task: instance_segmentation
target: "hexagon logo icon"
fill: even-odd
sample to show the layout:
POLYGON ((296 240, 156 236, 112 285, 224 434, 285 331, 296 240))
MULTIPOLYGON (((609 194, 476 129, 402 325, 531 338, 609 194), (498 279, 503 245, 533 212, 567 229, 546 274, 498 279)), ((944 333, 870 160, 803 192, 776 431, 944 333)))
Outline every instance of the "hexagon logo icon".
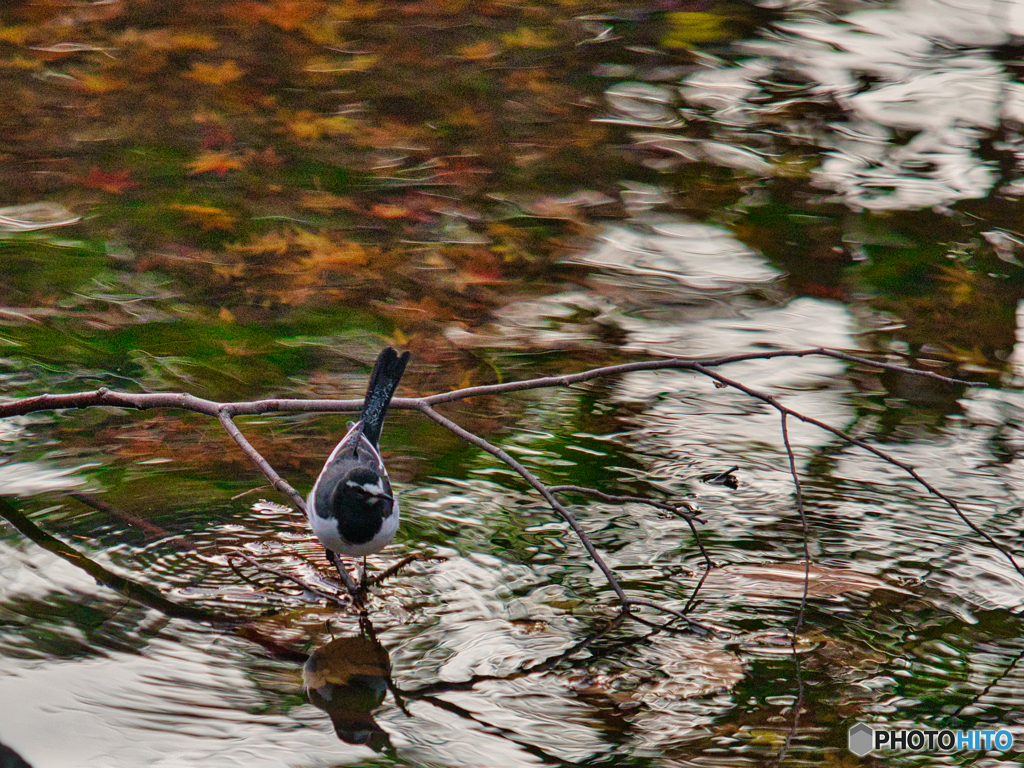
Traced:
POLYGON ((848 730, 848 747, 851 752, 858 756, 865 756, 872 750, 873 744, 873 729, 865 723, 857 723, 848 730))

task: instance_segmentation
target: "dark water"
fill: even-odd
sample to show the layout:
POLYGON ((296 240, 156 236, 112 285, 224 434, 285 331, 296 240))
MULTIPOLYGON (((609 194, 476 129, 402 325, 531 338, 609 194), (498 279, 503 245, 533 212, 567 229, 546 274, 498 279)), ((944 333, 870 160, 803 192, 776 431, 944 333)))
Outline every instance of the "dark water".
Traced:
MULTIPOLYGON (((283 2, 12 4, 0 13, 3 205, 0 210, 0 383, 4 397, 86 390, 183 391, 214 398, 358 396, 365 385, 366 363, 385 342, 412 349, 408 395, 647 358, 694 358, 825 345, 984 383, 960 388, 823 357, 737 363, 723 372, 910 464, 1011 551, 1023 532, 1019 316, 1024 87, 1019 80, 1023 15, 1014 3, 528 5, 283 2)), ((404 517, 396 544, 369 560, 378 569, 413 551, 431 556, 386 583, 371 600, 369 626, 285 577, 328 588, 330 573, 302 518, 262 481, 217 424, 195 414, 104 409, 10 418, 0 422, 2 492, 37 525, 102 566, 210 619, 181 618, 109 587, 12 525, 0 529, 0 740, 35 767, 198 766, 854 765, 846 730, 859 721, 890 727, 1006 729, 1022 742, 1022 578, 1005 558, 903 472, 815 427, 789 420, 814 562, 796 653, 788 640, 801 608, 803 535, 777 412, 691 372, 658 371, 462 403, 445 413, 506 449, 546 481, 696 504, 703 544, 719 567, 710 573, 685 521, 644 505, 567 501, 630 593, 686 610, 718 633, 671 631, 616 617, 615 595, 574 536, 511 471, 410 412, 394 412, 383 437, 404 517), (734 465, 735 486, 707 482, 734 465)), ((345 427, 345 416, 271 415, 239 421, 255 446, 302 492, 345 427)), ((1017 751, 865 757, 898 765, 1015 765, 1017 751)))

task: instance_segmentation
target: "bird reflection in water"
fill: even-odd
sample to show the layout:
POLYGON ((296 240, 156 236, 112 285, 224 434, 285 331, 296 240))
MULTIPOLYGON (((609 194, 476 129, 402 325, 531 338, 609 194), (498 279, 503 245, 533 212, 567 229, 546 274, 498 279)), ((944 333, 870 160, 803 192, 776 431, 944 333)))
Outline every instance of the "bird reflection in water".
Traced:
POLYGON ((378 752, 393 749, 387 734, 376 722, 372 714, 383 702, 389 687, 390 677, 390 661, 387 651, 377 640, 367 622, 363 627, 363 635, 337 638, 314 651, 305 663, 303 669, 303 679, 310 703, 329 714, 338 738, 347 743, 368 746, 378 752))

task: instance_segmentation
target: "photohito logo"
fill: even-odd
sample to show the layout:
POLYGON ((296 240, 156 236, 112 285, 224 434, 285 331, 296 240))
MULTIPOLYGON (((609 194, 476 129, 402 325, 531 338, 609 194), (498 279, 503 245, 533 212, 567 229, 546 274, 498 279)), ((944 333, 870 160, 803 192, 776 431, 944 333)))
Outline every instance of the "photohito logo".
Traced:
POLYGON ((921 752, 949 752, 963 750, 994 750, 1005 752, 1013 746, 1014 736, 1007 730, 962 730, 916 728, 904 729, 888 729, 874 728, 864 723, 857 723, 848 730, 848 749, 857 756, 864 756, 874 750, 899 750, 921 752))

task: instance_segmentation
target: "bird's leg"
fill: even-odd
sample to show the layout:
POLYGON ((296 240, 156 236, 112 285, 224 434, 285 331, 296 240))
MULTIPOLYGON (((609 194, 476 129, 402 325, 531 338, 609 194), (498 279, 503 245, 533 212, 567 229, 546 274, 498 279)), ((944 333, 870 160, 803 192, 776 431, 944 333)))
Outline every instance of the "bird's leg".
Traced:
POLYGON ((364 554, 363 558, 361 575, 360 580, 360 588, 361 592, 365 592, 369 586, 367 568, 366 557, 364 554))
POLYGON ((362 596, 365 589, 361 589, 356 585, 351 576, 342 564, 339 555, 328 549, 326 552, 327 558, 336 568, 343 583, 356 605, 362 607, 362 596))

